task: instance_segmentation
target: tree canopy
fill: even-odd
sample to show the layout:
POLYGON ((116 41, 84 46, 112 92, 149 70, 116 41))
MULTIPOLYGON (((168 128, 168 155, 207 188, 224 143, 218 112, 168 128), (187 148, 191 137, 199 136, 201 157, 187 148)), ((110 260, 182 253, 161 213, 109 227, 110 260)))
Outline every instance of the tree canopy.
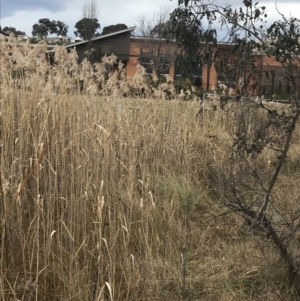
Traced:
POLYGON ((153 27, 154 28, 150 30, 150 34, 151 36, 166 39, 173 40, 175 37, 173 32, 172 31, 171 22, 170 20, 166 20, 162 22, 160 22, 153 27))
POLYGON ((104 27, 102 32, 103 36, 105 34, 107 34, 115 32, 129 28, 128 27, 128 26, 124 24, 114 24, 116 25, 112 25, 104 27))
POLYGON ((181 50, 181 57, 186 67, 190 68, 193 62, 199 62, 203 64, 212 63, 214 59, 215 49, 219 32, 223 35, 225 31, 227 41, 235 45, 234 51, 238 52, 240 68, 245 70, 250 61, 249 59, 253 51, 263 51, 266 55, 275 57, 275 59, 289 69, 289 78, 295 85, 296 67, 292 59, 299 49, 300 23, 298 19, 293 17, 287 18, 279 13, 280 19, 268 25, 267 20, 267 11, 265 6, 251 0, 244 0, 242 7, 234 8, 231 4, 219 5, 215 2, 207 0, 202 1, 178 0, 179 7, 172 12, 171 17, 172 29, 176 37, 177 42, 181 50))
POLYGON ((25 35, 27 34, 23 31, 18 30, 14 27, 5 26, 3 29, 4 32, 8 33, 12 32, 16 35, 25 35))
POLYGON ((77 28, 77 29, 74 33, 77 37, 80 36, 86 40, 91 40, 97 33, 96 34, 97 29, 100 29, 100 25, 97 18, 88 18, 84 17, 76 23, 75 28, 77 28))
POLYGON ((10 35, 6 32, 2 30, 1 25, 0 27, 0 33, 5 36, 9 36, 10 35))
POLYGON ((54 33, 58 35, 66 36, 68 32, 68 27, 70 27, 63 22, 58 20, 57 21, 53 21, 56 26, 56 29, 54 33))
POLYGON ((48 36, 50 34, 63 35, 63 36, 67 35, 69 26, 67 25, 63 22, 58 20, 59 21, 52 20, 52 21, 47 18, 43 18, 38 20, 38 23, 37 23, 33 25, 32 35, 35 37, 44 38, 48 36))
POLYGON ((213 49, 217 42, 217 32, 213 27, 204 28, 202 18, 199 18, 199 14, 194 14, 192 9, 181 6, 172 12, 170 19, 170 29, 174 36, 181 52, 177 61, 177 62, 184 76, 189 76, 192 72, 195 66, 199 66, 212 63, 212 57, 213 49))

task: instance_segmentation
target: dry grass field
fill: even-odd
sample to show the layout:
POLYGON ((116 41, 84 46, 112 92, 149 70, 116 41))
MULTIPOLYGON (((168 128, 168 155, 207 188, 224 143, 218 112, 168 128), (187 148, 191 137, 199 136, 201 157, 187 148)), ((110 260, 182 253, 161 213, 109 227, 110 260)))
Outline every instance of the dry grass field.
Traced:
MULTIPOLYGON (((164 99, 166 87, 159 88, 142 98, 137 91, 145 84, 142 74, 132 79, 125 79, 122 71, 105 79, 105 63, 92 67, 87 63, 77 67, 75 54, 68 54, 61 48, 57 53, 56 67, 51 70, 44 59, 45 46, 12 46, 1 40, 1 108, 1 209, 0 300, 68 301, 137 300, 242 301, 286 301, 299 300, 296 292, 289 286, 287 272, 277 250, 268 243, 266 237, 256 236, 242 218, 229 214, 220 197, 210 184, 219 168, 235 168, 235 163, 229 160, 229 150, 237 125, 237 108, 207 113, 196 119, 199 103, 164 99)), ((297 129, 287 163, 274 191, 287 215, 299 206, 299 133, 297 129)), ((266 174, 276 158, 276 153, 265 152, 253 161, 264 166, 266 174)), ((171 84, 166 88, 172 91, 171 84)))

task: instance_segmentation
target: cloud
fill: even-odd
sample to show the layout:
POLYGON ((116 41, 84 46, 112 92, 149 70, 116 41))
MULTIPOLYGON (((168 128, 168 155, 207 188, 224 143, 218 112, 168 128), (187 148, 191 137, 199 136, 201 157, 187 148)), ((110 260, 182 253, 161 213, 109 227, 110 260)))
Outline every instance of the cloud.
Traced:
MULTIPOLYGON (((59 20, 69 25, 69 36, 74 36, 74 27, 77 21, 81 20, 82 14, 82 7, 85 0, 0 0, 1 6, 0 14, 2 27, 11 26, 19 30, 25 31, 27 35, 31 35, 32 28, 33 24, 37 23, 39 18, 48 18, 51 20, 59 20)), ((178 7, 178 0, 132 0, 128 1, 114 0, 99 2, 99 15, 98 19, 102 29, 106 26, 119 23, 123 23, 129 26, 134 26, 137 22, 138 17, 145 15, 147 19, 152 20, 154 14, 158 14, 160 9, 165 7, 172 11, 178 7)), ((291 15, 296 15, 300 8, 300 2, 291 0, 292 1, 277 0, 278 9, 287 16, 291 15)), ((276 11, 274 2, 264 0, 261 4, 266 5, 268 12, 268 18, 269 22, 280 18, 276 11)), ((218 0, 219 4, 222 5, 227 2, 236 6, 242 6, 242 0, 218 0)))
MULTIPOLYGON (((7 26, 12 26, 19 30, 25 31, 27 35, 31 35, 32 28, 33 24, 37 23, 39 18, 48 18, 51 20, 59 20, 69 25, 69 31, 68 35, 74 36, 74 26, 82 17, 82 7, 85 1, 81 0, 1 0, 6 3, 1 6, 1 23, 2 27, 7 26)), ((158 13, 160 8, 165 6, 169 8, 170 12, 177 7, 177 0, 141 0, 122 1, 118 0, 110 0, 109 3, 105 2, 99 2, 99 15, 98 19, 102 29, 106 26, 114 24, 123 23, 129 26, 134 26, 137 22, 137 17, 146 14, 146 18, 152 18, 153 14, 158 13)))
POLYGON ((53 0, 49 1, 43 0, 28 0, 24 1, 16 0, 11 0, 7 1, 1 1, 1 18, 9 17, 15 15, 17 12, 22 11, 26 11, 31 12, 41 10, 43 10, 51 12, 58 12, 63 10, 67 7, 66 6, 70 0, 63 0, 65 1, 57 0, 53 0))

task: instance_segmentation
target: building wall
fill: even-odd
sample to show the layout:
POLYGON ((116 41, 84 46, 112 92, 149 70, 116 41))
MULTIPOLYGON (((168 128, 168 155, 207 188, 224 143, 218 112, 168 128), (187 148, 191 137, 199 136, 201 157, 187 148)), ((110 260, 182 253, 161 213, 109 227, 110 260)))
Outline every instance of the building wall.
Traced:
MULTIPOLYGON (((149 42, 144 42, 135 38, 130 38, 130 54, 129 58, 127 62, 127 69, 126 73, 127 77, 133 76, 135 74, 137 66, 140 64, 141 50, 144 52, 143 48, 144 49, 150 48, 149 42)), ((215 87, 216 88, 218 84, 218 75, 214 64, 212 64, 209 69, 207 65, 202 66, 201 88, 204 90, 209 90, 215 87)), ((178 53, 176 43, 166 43, 159 46, 162 54, 165 51, 167 53, 178 53)), ((176 55, 170 65, 169 74, 172 79, 175 79, 175 70, 176 68, 175 63, 176 55)), ((227 46, 224 51, 230 53, 230 47, 227 46)), ((155 48, 155 44, 153 47, 155 48)))
POLYGON ((135 74, 137 66, 140 64, 140 48, 134 41, 130 40, 130 45, 129 58, 126 65, 126 76, 129 77, 133 76, 135 74))
MULTIPOLYGON (((100 62, 106 51, 109 56, 112 53, 125 63, 126 67, 126 74, 128 78, 132 76, 136 73, 137 66, 141 64, 141 55, 149 50, 150 48, 155 49, 155 47, 159 48, 160 53, 173 54, 173 58, 170 64, 168 73, 172 79, 175 79, 175 62, 177 50, 177 47, 175 43, 167 43, 163 41, 154 41, 153 43, 149 40, 138 39, 130 36, 130 32, 125 32, 93 41, 93 48, 96 50, 92 59, 91 62, 100 62)), ((265 56, 264 57, 257 55, 257 61, 261 63, 260 71, 254 75, 258 89, 252 89, 257 93, 269 93, 271 90, 282 89, 288 93, 290 84, 287 80, 283 79, 283 75, 284 69, 280 63, 276 62, 276 60, 265 56)), ((210 69, 206 64, 202 68, 201 84, 202 90, 209 90, 217 87, 219 78, 215 64, 211 64, 210 69)), ((237 54, 232 52, 232 45, 228 44, 220 44, 216 50, 218 60, 225 58, 236 58, 237 54)), ((79 61, 81 61, 87 56, 84 54, 87 50, 86 42, 82 44, 75 44, 78 55, 79 61)), ((300 74, 300 62, 299 64, 299 76, 300 74)), ((298 84, 300 87, 300 78, 298 84)))
MULTIPOLYGON (((157 41, 153 40, 154 42, 148 40, 138 39, 130 36, 129 32, 125 33, 103 38, 103 39, 94 40, 92 46, 95 50, 94 54, 91 60, 91 63, 100 62, 102 58, 105 54, 105 50, 109 50, 106 55, 114 54, 126 64, 126 74, 128 78, 132 76, 136 73, 137 66, 141 64, 141 51, 145 53, 150 49, 159 49, 161 54, 168 54, 172 56, 168 74, 173 79, 175 79, 175 62, 177 50, 177 47, 175 43, 167 43, 163 41, 157 41)), ((202 67, 201 87, 205 90, 217 87, 218 75, 213 64, 209 69, 207 65, 202 67)), ((87 43, 75 44, 79 62, 81 62, 86 57, 85 53, 88 49, 87 43)))
MULTIPOLYGON (((150 49, 149 42, 146 43, 140 40, 133 38, 131 39, 130 40, 130 53, 129 58, 127 62, 127 69, 126 73, 127 77, 133 76, 135 74, 137 66, 142 63, 141 62, 141 51, 146 53, 149 47, 150 49)), ((170 55, 176 52, 176 45, 174 44, 169 44, 163 43, 160 45, 156 47, 160 49, 162 55, 163 54, 170 54, 170 55)), ((175 73, 174 62, 172 61, 169 68, 169 73, 168 73, 172 79, 174 79, 175 73)), ((153 45, 154 50, 155 49, 156 45, 153 45)))
MULTIPOLYGON (((261 80, 262 94, 281 93, 296 93, 295 88, 291 82, 286 78, 286 70, 281 63, 275 60, 275 58, 264 56, 262 60, 262 70, 261 80)), ((300 58, 295 58, 293 64, 297 67, 293 70, 295 77, 298 76, 298 81, 297 78, 295 82, 298 89, 300 86, 300 58)))
MULTIPOLYGON (((102 58, 105 54, 109 55, 113 53, 121 60, 124 61, 128 60, 130 51, 130 32, 127 32, 119 34, 92 41, 92 47, 95 51, 91 59, 91 63, 100 62, 102 58)), ((75 44, 78 57, 78 61, 82 61, 86 56, 85 52, 89 49, 87 43, 75 44)))

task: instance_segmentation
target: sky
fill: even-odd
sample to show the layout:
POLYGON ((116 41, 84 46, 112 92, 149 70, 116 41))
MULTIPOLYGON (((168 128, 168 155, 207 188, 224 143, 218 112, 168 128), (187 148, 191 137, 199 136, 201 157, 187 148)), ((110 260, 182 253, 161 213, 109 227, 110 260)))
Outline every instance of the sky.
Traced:
MULTIPOLYGON (((69 25, 69 29, 68 36, 74 37, 75 25, 82 17, 82 10, 85 0, 0 0, 0 23, 2 27, 9 26, 14 27, 18 30, 24 31, 30 37, 32 30, 32 25, 38 22, 39 18, 48 18, 51 20, 59 20, 69 25)), ((111 0, 107 1, 98 1, 98 19, 101 26, 100 33, 104 27, 114 24, 123 23, 129 27, 137 25, 139 16, 144 16, 151 21, 154 15, 159 13, 160 9, 172 11, 178 6, 178 0, 111 0)), ((284 15, 297 17, 300 19, 300 0, 278 0, 277 3, 279 9, 284 15)), ((268 0, 264 0, 263 4, 268 8, 268 19, 275 20, 279 18, 276 12, 274 1, 268 0)), ((242 4, 242 0, 216 0, 219 4, 223 4, 227 2, 234 6, 242 4)))

